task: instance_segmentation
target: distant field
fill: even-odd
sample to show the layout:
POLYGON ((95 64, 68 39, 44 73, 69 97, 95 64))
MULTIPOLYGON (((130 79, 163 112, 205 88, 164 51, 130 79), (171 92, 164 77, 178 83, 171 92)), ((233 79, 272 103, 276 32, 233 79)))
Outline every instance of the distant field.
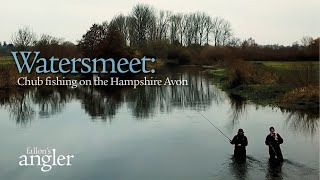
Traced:
POLYGON ((0 65, 13 64, 14 62, 13 58, 10 56, 2 56, 4 57, 0 57, 0 65))
POLYGON ((303 81, 307 80, 314 83, 319 82, 319 75, 320 69, 319 65, 320 65, 319 61, 261 61, 257 62, 253 62, 256 64, 259 64, 274 70, 281 78, 293 83, 297 80, 299 81, 303 81))
POLYGON ((254 63, 260 63, 266 66, 267 66, 278 69, 291 69, 296 67, 300 65, 304 65, 311 64, 319 67, 319 61, 261 61, 257 62, 254 63))

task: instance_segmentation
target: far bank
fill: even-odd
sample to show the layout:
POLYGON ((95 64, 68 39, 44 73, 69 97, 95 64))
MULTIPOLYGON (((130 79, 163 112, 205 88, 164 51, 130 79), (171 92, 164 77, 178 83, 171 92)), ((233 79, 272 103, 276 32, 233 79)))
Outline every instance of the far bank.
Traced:
POLYGON ((207 71, 213 79, 213 82, 219 86, 220 88, 228 93, 240 96, 255 103, 262 105, 276 106, 285 109, 302 111, 314 114, 318 116, 319 114, 319 62, 247 62, 239 60, 237 62, 227 63, 224 65, 219 65, 207 68, 207 71))

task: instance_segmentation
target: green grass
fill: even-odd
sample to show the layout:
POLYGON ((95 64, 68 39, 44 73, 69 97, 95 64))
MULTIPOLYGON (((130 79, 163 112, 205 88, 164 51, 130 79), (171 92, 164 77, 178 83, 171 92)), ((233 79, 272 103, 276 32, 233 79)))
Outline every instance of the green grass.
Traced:
POLYGON ((224 77, 226 72, 226 70, 221 68, 217 69, 213 69, 208 71, 210 72, 208 73, 213 74, 218 77, 224 77))
POLYGON ((295 66, 310 64, 314 65, 319 67, 319 61, 261 61, 260 63, 268 67, 274 68, 277 69, 288 69, 288 70, 297 67, 295 66))
POLYGON ((3 56, 1 57, 0 55, 0 65, 3 65, 14 64, 14 59, 10 56, 3 56))
POLYGON ((313 83, 314 82, 318 82, 319 80, 319 75, 320 69, 319 65, 320 65, 319 61, 259 61, 261 62, 256 62, 256 65, 260 65, 260 67, 263 67, 277 73, 277 75, 283 79, 291 80, 292 82, 297 78, 303 79, 308 78, 309 82, 311 77, 313 83), (309 74, 309 76, 308 77, 305 75, 309 74))
POLYGON ((208 74, 212 77, 214 82, 220 86, 224 86, 227 82, 227 74, 226 69, 220 68, 216 69, 209 69, 207 70, 208 74))

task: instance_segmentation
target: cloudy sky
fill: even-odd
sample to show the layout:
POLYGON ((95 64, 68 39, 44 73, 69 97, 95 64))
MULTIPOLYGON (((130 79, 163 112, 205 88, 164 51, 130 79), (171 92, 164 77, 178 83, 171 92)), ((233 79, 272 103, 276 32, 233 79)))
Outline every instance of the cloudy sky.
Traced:
POLYGON ((242 39, 252 37, 260 44, 278 44, 289 45, 305 36, 320 37, 320 0, 194 0, 190 1, 184 0, 114 0, 112 1, 104 0, 11 0, 2 2, 0 8, 0 42, 5 41, 10 42, 11 36, 19 27, 26 26, 31 27, 38 35, 43 33, 58 37, 62 37, 69 41, 76 42, 86 31, 94 23, 100 23, 104 21, 108 21, 114 16, 121 13, 128 14, 136 3, 143 3, 152 5, 157 9, 170 10, 174 12, 189 12, 202 11, 207 13, 212 16, 218 16, 231 21, 235 36, 242 39))

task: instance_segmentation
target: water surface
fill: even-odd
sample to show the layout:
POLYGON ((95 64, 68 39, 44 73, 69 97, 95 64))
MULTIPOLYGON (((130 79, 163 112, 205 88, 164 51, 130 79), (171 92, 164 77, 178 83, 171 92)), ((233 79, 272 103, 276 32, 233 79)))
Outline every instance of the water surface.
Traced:
POLYGON ((153 87, 145 86, 134 90, 130 87, 108 89, 89 87, 83 87, 74 89, 61 87, 43 87, 15 90, 2 94, 0 98, 0 140, 1 146, 0 179, 12 180, 39 179, 82 179, 139 180, 148 179, 171 180, 234 179, 319 179, 319 115, 308 112, 293 112, 270 107, 262 107, 246 101, 238 96, 228 95, 212 84, 210 80, 202 70, 197 68, 182 68, 171 71, 176 73, 159 72, 168 76, 189 80, 189 86, 167 86, 153 87), (75 154, 71 167, 55 167, 47 173, 40 172, 40 167, 18 167, 19 156, 25 153, 27 147, 54 148, 61 154, 75 154), (235 135, 238 128, 243 128, 248 139, 249 143, 247 150, 248 157, 246 163, 242 164, 235 162, 232 157, 233 149, 227 138, 205 120, 201 113, 231 138, 235 135), (264 143, 270 126, 274 126, 284 140, 282 147, 285 160, 282 166, 269 166, 268 159, 268 148, 264 143))

